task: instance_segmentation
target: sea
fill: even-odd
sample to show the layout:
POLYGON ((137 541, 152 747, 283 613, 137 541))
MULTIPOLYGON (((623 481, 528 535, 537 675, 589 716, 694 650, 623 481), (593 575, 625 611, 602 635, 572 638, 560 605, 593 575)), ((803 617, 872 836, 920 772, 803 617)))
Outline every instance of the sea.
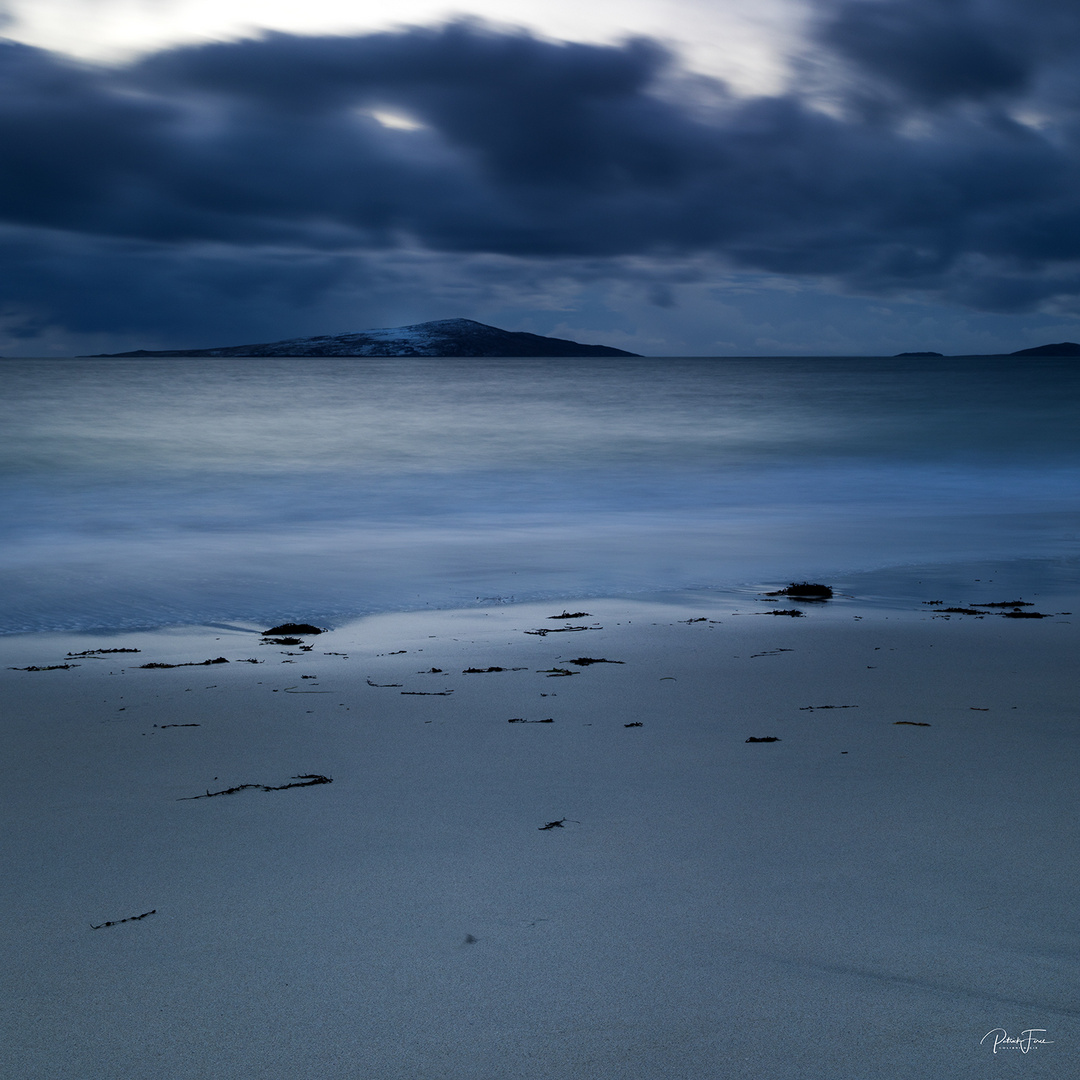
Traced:
POLYGON ((680 596, 712 590, 741 596, 809 579, 872 602, 929 599, 971 603, 1075 592, 1080 573, 1080 361, 1060 358, 278 358, 0 359, 0 634, 307 620, 329 627, 368 613, 611 596, 680 596))

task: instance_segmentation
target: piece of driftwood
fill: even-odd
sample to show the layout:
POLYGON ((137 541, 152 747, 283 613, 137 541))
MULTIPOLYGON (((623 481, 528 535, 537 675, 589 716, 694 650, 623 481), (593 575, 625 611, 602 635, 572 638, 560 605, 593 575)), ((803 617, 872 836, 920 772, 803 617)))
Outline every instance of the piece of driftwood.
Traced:
MULTIPOLYGON (((543 826, 538 827, 538 831, 547 831, 556 828, 560 828, 564 827, 564 823, 571 819, 565 818, 549 822, 543 826)), ((579 823, 581 822, 574 821, 571 823, 579 823)))
POLYGON ((765 737, 750 737, 745 740, 746 743, 770 743, 780 741, 779 737, 770 736, 765 737))
POLYGON ((243 790, 254 789, 265 791, 274 791, 333 783, 331 778, 318 774, 301 774, 292 778, 294 782, 276 786, 257 784, 245 784, 214 792, 207 790, 205 794, 191 797, 182 797, 176 801, 187 801, 236 793, 243 790))
POLYGON ((581 657, 567 661, 567 662, 582 667, 594 664, 624 664, 624 661, 618 661, 601 658, 581 657))
POLYGON ((510 718, 507 723, 519 723, 542 724, 554 723, 553 718, 547 718, 539 720, 530 720, 523 718, 510 718))
POLYGON ((903 720, 905 721, 898 721, 893 723, 896 725, 923 726, 932 726, 926 722, 921 722, 909 721, 903 720))
POLYGON ((449 696, 454 692, 452 689, 439 692, 401 691, 401 695, 412 696, 449 696))
POLYGON ((139 915, 118 920, 107 921, 98 925, 91 924, 91 929, 97 929, 105 927, 110 927, 133 921, 138 921, 144 919, 149 916, 156 913, 156 909, 154 909, 139 915))
POLYGON ((644 726, 642 722, 632 722, 624 724, 624 728, 640 727, 644 726))
POLYGON ((541 628, 523 631, 524 633, 536 636, 545 636, 551 633, 564 632, 578 632, 603 629, 602 627, 592 626, 566 626, 557 628, 541 628))
POLYGON ((856 708, 860 706, 851 704, 839 705, 827 704, 825 705, 801 707, 799 711, 808 711, 856 708))

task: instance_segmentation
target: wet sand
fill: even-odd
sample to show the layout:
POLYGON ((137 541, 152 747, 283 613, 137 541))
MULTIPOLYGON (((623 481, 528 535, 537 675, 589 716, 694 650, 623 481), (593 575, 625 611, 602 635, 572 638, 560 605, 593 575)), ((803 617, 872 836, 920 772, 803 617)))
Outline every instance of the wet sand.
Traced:
POLYGON ((767 604, 703 594, 674 603, 588 600, 565 607, 540 605, 371 617, 291 645, 263 643, 258 627, 214 627, 121 634, 33 635, 0 640, 7 774, 3 788, 5 1031, 0 1066, 14 1078, 525 1078, 900 1078, 1070 1075, 1080 1032, 1080 936, 1074 916, 1080 719, 1074 678, 1077 619, 934 614, 917 600, 897 608, 799 604, 806 617, 769 616, 767 604), (1040 1028, 1027 1052, 981 1039, 996 1028, 1012 1037, 1040 1028))

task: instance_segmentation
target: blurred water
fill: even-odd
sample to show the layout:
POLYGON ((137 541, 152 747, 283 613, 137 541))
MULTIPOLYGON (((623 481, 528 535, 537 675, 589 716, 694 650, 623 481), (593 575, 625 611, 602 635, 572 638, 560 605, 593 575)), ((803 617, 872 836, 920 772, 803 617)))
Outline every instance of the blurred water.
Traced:
POLYGON ((1080 364, 1054 359, 370 359, 0 360, 0 597, 0 632, 292 617, 329 621, 376 610, 731 585, 850 574, 911 564, 966 565, 995 560, 1075 566, 1080 530, 1080 364))

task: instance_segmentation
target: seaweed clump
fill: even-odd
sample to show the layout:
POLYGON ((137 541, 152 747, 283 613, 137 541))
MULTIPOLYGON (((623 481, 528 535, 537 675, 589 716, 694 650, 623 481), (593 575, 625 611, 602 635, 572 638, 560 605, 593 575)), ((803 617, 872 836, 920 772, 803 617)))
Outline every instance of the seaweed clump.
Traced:
POLYGON ((302 623, 284 623, 263 632, 263 636, 274 635, 317 634, 321 634, 323 630, 310 624, 302 623))

